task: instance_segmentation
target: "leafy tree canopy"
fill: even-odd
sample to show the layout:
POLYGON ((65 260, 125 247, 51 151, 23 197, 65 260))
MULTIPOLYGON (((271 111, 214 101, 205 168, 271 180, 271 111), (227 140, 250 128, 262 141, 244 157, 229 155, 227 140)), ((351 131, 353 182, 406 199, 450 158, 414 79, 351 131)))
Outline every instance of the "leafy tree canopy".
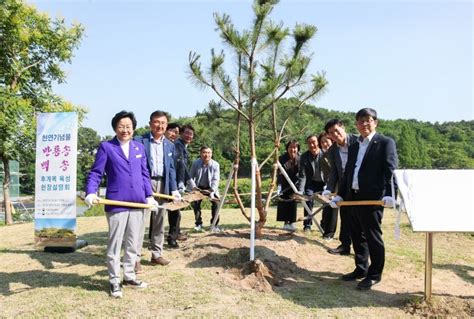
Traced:
POLYGON ((0 5, 0 139, 0 157, 3 163, 5 175, 3 186, 4 190, 7 224, 11 223, 10 204, 8 188, 10 180, 8 163, 9 159, 19 159, 23 155, 28 156, 34 148, 35 138, 36 116, 37 112, 72 111, 78 111, 81 120, 85 110, 69 103, 54 95, 52 88, 53 83, 61 83, 65 81, 65 74, 61 67, 63 63, 70 63, 75 49, 79 46, 84 29, 81 25, 67 25, 63 19, 53 19, 20 0, 1 0, 0 5))

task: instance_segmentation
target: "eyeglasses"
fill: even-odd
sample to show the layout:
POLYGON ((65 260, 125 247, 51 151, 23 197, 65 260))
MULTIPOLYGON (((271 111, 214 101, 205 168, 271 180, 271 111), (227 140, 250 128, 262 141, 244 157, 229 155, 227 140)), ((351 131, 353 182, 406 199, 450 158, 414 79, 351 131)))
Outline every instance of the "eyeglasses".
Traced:
POLYGON ((117 130, 122 131, 128 131, 133 129, 133 126, 117 126, 117 130))
POLYGON ((369 118, 367 119, 363 119, 357 120, 357 124, 359 125, 363 125, 370 124, 375 121, 374 120, 373 118, 369 118))

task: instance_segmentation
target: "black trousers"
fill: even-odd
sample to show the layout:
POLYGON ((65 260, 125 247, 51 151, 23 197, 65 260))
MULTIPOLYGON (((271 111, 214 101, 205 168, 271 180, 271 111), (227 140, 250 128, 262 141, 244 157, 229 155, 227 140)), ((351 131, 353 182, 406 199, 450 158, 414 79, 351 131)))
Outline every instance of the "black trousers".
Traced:
MULTIPOLYGON (((311 197, 315 193, 323 191, 324 187, 324 182, 311 181, 305 185, 305 187, 304 194, 311 197)), ((312 219, 305 219, 303 223, 305 228, 306 227, 311 227, 312 223, 312 219)), ((307 205, 311 212, 312 212, 313 206, 313 200, 311 200, 306 202, 307 205)), ((308 214, 308 213, 305 208, 304 213, 305 218, 308 214)))
MULTIPOLYGON (((350 248, 352 240, 351 239, 351 222, 352 224, 351 216, 352 208, 350 207, 344 206, 339 208, 340 222, 341 220, 339 239, 343 247, 350 248)), ((337 214, 336 217, 337 219, 337 214)))
MULTIPOLYGON (((377 280, 381 279, 385 260, 385 251, 381 226, 383 215, 383 206, 353 206, 351 214, 351 224, 350 231, 353 243, 353 247, 355 254, 355 263, 357 272, 367 273, 369 278, 377 280), (369 264, 369 255, 370 257, 370 267, 369 264)), ((354 200, 368 199, 354 194, 354 200)))
POLYGON ((333 237, 336 231, 337 223, 337 219, 338 209, 331 208, 330 206, 327 206, 323 208, 321 223, 321 227, 323 228, 324 232, 323 236, 326 237, 333 237))
POLYGON ((178 236, 181 231, 180 226, 181 218, 181 214, 180 210, 175 210, 177 211, 168 211, 168 215, 169 229, 168 233, 167 240, 177 240, 178 236))
MULTIPOLYGON (((294 201, 279 201, 277 204, 277 213, 276 220, 278 221, 282 221, 288 223, 292 223, 296 221, 297 213, 297 203, 294 201)), ((283 199, 285 199, 289 200, 289 198, 283 197, 283 199)))
MULTIPOLYGON (((201 206, 202 200, 198 200, 198 201, 193 202, 192 206, 194 211, 195 219, 195 224, 196 226, 201 225, 203 224, 201 206)), ((211 201, 211 215, 210 224, 212 225, 213 220, 217 212, 218 205, 215 201, 211 201)), ((216 223, 216 227, 217 226, 219 222, 219 218, 218 218, 216 223)))

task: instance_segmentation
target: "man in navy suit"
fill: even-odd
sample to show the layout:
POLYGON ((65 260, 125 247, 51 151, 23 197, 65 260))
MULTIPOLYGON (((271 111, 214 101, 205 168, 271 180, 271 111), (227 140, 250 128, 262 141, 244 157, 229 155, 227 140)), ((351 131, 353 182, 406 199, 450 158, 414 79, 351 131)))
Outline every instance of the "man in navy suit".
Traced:
MULTIPOLYGON (((176 172, 176 179, 178 190, 181 194, 184 194, 186 187, 192 189, 196 186, 191 178, 189 173, 190 159, 190 155, 188 149, 188 147, 194 139, 194 134, 195 130, 191 124, 186 124, 180 127, 181 131, 180 137, 174 141, 175 148, 175 152, 174 156, 176 172)), ((179 246, 176 240, 186 240, 187 236, 181 232, 180 224, 181 222, 181 210, 169 211, 168 217, 169 227, 167 239, 168 246, 171 248, 178 248, 179 246)))
POLYGON ((351 234, 355 256, 355 270, 342 276, 342 280, 349 281, 364 278, 356 287, 360 290, 367 290, 381 281, 385 258, 385 251, 381 226, 384 207, 394 207, 394 200, 392 194, 391 182, 394 170, 397 168, 398 162, 396 147, 394 140, 377 133, 376 128, 378 123, 376 110, 369 108, 364 108, 356 113, 356 126, 360 134, 358 141, 349 147, 348 160, 342 180, 339 186, 338 194, 329 204, 335 208, 338 201, 347 200, 380 200, 384 201, 384 206, 353 206, 351 215, 351 234), (371 262, 369 267, 369 255, 371 262))
MULTIPOLYGON (((134 113, 123 111, 116 114, 112 120, 112 126, 116 134, 112 140, 101 142, 97 151, 95 161, 87 178, 85 202, 90 206, 96 204, 98 187, 105 172, 107 178, 107 186, 106 199, 143 203, 158 206, 152 195, 152 190, 147 165, 147 158, 143 145, 132 140, 133 134, 137 124, 134 113)), ((147 283, 136 279, 136 274, 134 268, 137 257, 137 248, 143 223, 144 209, 131 209, 127 207, 106 205, 105 210, 109 228, 107 250, 107 264, 110 286, 110 295, 115 298, 122 298, 122 288, 120 282, 120 254, 123 241, 124 245, 123 270, 123 285, 135 288, 147 288, 147 283)))
MULTIPOLYGON (((150 115, 150 132, 138 137, 137 135, 136 140, 144 144, 148 160, 147 165, 149 170, 153 191, 164 194, 171 194, 178 199, 181 197, 177 189, 175 166, 174 165, 174 155, 175 149, 174 144, 165 138, 164 134, 167 128, 168 120, 168 114, 163 111, 157 110, 150 115)), ((150 229, 151 261, 153 265, 166 265, 170 262, 163 257, 164 229, 164 217, 166 213, 166 209, 159 209, 151 213, 150 229)), ((141 249, 143 242, 144 229, 142 227, 140 249, 141 249)), ((136 268, 140 268, 138 263, 136 268)))

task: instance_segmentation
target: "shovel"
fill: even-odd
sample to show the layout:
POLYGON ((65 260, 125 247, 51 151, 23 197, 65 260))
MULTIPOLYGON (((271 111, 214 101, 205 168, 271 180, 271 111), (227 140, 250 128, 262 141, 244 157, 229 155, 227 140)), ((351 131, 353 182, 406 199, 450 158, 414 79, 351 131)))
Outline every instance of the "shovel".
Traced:
POLYGON ((192 202, 204 199, 206 196, 197 191, 193 191, 189 193, 185 193, 179 201, 176 201, 176 200, 175 196, 158 193, 153 193, 154 197, 166 199, 173 200, 173 202, 170 202, 164 205, 166 209, 171 211, 178 210, 185 207, 189 206, 192 202))
MULTIPOLYGON (((99 198, 94 201, 95 204, 99 204, 115 206, 120 206, 134 208, 149 209, 153 209, 155 206, 143 203, 132 202, 113 200, 99 198)), ((180 209, 188 206, 190 204, 184 202, 180 203, 176 203, 170 202, 163 205, 158 206, 158 208, 166 209, 172 211, 180 209)))
MULTIPOLYGON (((381 200, 360 200, 356 201, 341 201, 337 203, 338 208, 339 207, 344 206, 383 206, 384 202, 381 200)), ((323 205, 311 214, 309 214, 305 217, 299 218, 296 220, 299 221, 307 220, 311 219, 325 207, 329 205, 329 201, 319 194, 314 195, 318 195, 317 199, 321 199, 322 202, 323 200, 323 205)))
MULTIPOLYGON (((121 206, 133 208, 151 209, 155 207, 155 206, 143 203, 131 202, 124 201, 112 200, 100 198, 94 200, 94 204, 98 204, 116 206, 121 206)), ((159 208, 164 208, 164 206, 159 206, 159 208)))
POLYGON ((195 187, 192 193, 196 193, 195 197, 196 196, 201 198, 195 200, 201 200, 204 198, 208 198, 209 200, 209 201, 218 203, 220 202, 220 198, 217 196, 211 197, 211 190, 205 189, 204 190, 197 187, 195 187), (197 194, 197 193, 201 194, 201 196, 197 194))
POLYGON ((380 200, 358 200, 356 201, 343 201, 337 202, 337 206, 339 207, 344 206, 384 206, 384 201, 380 200))

